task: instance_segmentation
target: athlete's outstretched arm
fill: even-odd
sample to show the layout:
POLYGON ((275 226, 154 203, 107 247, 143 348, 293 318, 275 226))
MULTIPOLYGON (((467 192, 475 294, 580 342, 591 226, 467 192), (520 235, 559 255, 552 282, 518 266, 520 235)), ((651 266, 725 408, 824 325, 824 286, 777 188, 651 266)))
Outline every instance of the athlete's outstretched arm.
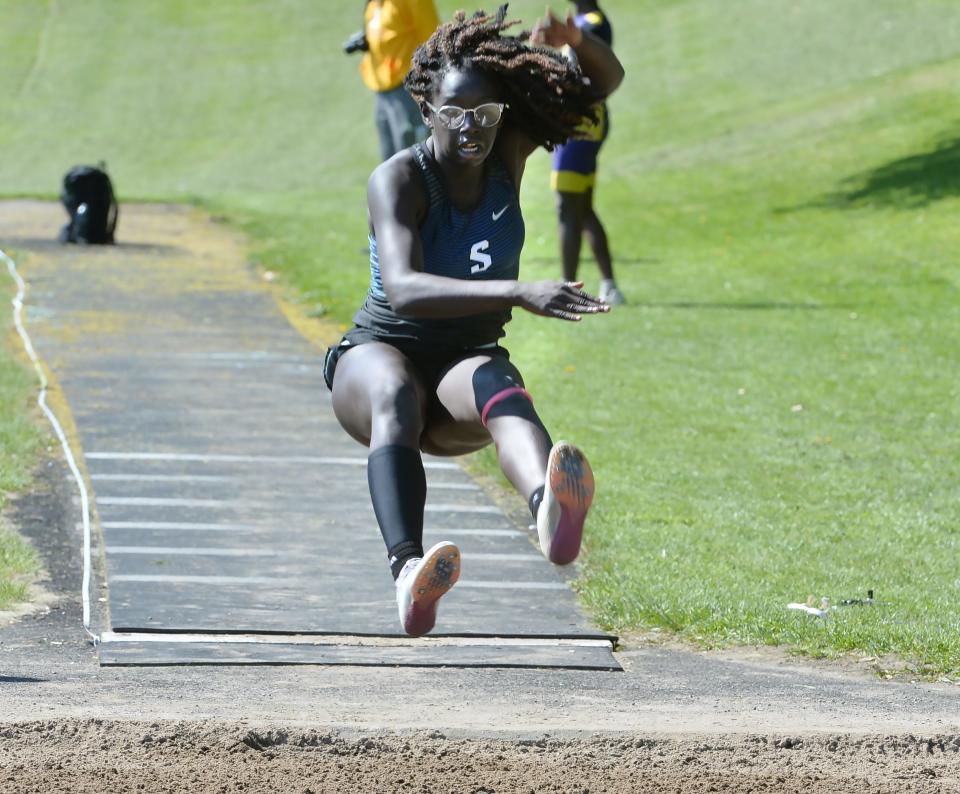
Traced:
POLYGON ((425 198, 420 178, 412 161, 394 158, 375 169, 368 183, 368 205, 370 221, 377 243, 382 283, 391 307, 399 314, 417 318, 453 318, 519 307, 540 315, 574 321, 580 320, 581 315, 608 311, 609 306, 582 291, 582 284, 557 281, 521 282, 510 280, 474 280, 444 277, 423 272, 423 253, 419 230, 418 216, 424 211, 425 198))
POLYGON ((591 92, 599 100, 606 98, 620 85, 624 76, 623 66, 610 47, 598 37, 577 27, 572 14, 568 14, 565 20, 558 19, 548 7, 545 16, 537 22, 532 31, 531 42, 558 48, 569 46, 573 49, 583 73, 590 81, 591 92))
MULTIPOLYGON (((590 80, 590 93, 599 101, 610 95, 622 82, 625 70, 614 52, 602 39, 577 27, 572 14, 561 20, 548 8, 545 14, 532 29, 530 43, 537 45, 545 45, 559 49, 569 45, 575 53, 582 72, 590 80)), ((509 165, 518 189, 523 176, 526 160, 539 144, 518 128, 506 127, 503 131, 497 145, 503 158, 509 165)))

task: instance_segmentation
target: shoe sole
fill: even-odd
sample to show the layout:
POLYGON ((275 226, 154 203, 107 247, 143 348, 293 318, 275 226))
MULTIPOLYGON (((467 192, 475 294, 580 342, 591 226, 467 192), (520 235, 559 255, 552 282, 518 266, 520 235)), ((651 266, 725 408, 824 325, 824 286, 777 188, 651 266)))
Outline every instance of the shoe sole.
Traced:
POLYGON ((594 496, 595 484, 593 472, 583 453, 574 446, 561 444, 554 447, 549 457, 547 471, 548 485, 560 507, 559 521, 551 539, 548 558, 553 564, 566 565, 575 560, 580 550, 584 522, 594 496))
POLYGON ((406 633, 412 636, 420 636, 431 631, 435 624, 437 602, 458 581, 460 570, 460 551, 454 543, 445 542, 436 545, 427 552, 423 563, 412 584, 412 602, 403 625, 406 633))

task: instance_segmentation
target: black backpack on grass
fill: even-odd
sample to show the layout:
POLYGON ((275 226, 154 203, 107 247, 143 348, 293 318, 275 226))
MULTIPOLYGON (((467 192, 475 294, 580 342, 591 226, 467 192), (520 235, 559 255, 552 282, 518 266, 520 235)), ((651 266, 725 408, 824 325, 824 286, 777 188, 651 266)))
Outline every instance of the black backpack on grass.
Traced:
POLYGON ((59 238, 61 243, 112 244, 118 215, 118 208, 111 180, 106 172, 106 165, 102 162, 97 166, 75 166, 64 177, 61 199, 71 219, 61 230, 59 238))

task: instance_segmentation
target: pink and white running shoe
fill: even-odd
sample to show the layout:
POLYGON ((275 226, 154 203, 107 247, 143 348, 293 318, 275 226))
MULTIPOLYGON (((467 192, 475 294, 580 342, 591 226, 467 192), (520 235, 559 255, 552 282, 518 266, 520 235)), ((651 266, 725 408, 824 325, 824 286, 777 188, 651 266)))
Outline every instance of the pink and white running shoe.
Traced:
POLYGON ((558 442, 551 450, 548 460, 543 500, 538 508, 537 525, 540 546, 543 554, 551 562, 558 565, 566 565, 574 561, 579 554, 584 522, 594 495, 595 483, 592 470, 584 454, 576 447, 565 442, 558 442))
POLYGON ((431 631, 435 625, 438 600, 453 587, 460 575, 460 553, 458 547, 450 542, 441 542, 429 549, 422 558, 412 558, 406 562, 396 581, 396 595, 401 625, 406 633, 412 636, 421 636, 431 631))

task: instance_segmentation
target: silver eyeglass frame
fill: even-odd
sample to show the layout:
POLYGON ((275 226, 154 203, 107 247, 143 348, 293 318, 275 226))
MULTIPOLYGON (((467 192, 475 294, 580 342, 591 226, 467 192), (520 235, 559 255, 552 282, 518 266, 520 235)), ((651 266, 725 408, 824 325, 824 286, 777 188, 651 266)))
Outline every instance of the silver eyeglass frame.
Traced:
POLYGON ((467 113, 472 113, 475 121, 477 120, 476 111, 482 108, 492 105, 499 107, 500 115, 495 123, 487 125, 477 122, 481 128, 488 129, 497 126, 502 119, 504 110, 509 108, 508 103, 489 102, 483 103, 473 108, 464 108, 454 105, 443 105, 438 108, 434 106, 429 102, 424 103, 441 121, 445 129, 454 130, 460 130, 466 121, 467 113), (463 114, 459 123, 455 126, 450 126, 443 118, 440 114, 444 109, 449 109, 459 111, 463 114))

